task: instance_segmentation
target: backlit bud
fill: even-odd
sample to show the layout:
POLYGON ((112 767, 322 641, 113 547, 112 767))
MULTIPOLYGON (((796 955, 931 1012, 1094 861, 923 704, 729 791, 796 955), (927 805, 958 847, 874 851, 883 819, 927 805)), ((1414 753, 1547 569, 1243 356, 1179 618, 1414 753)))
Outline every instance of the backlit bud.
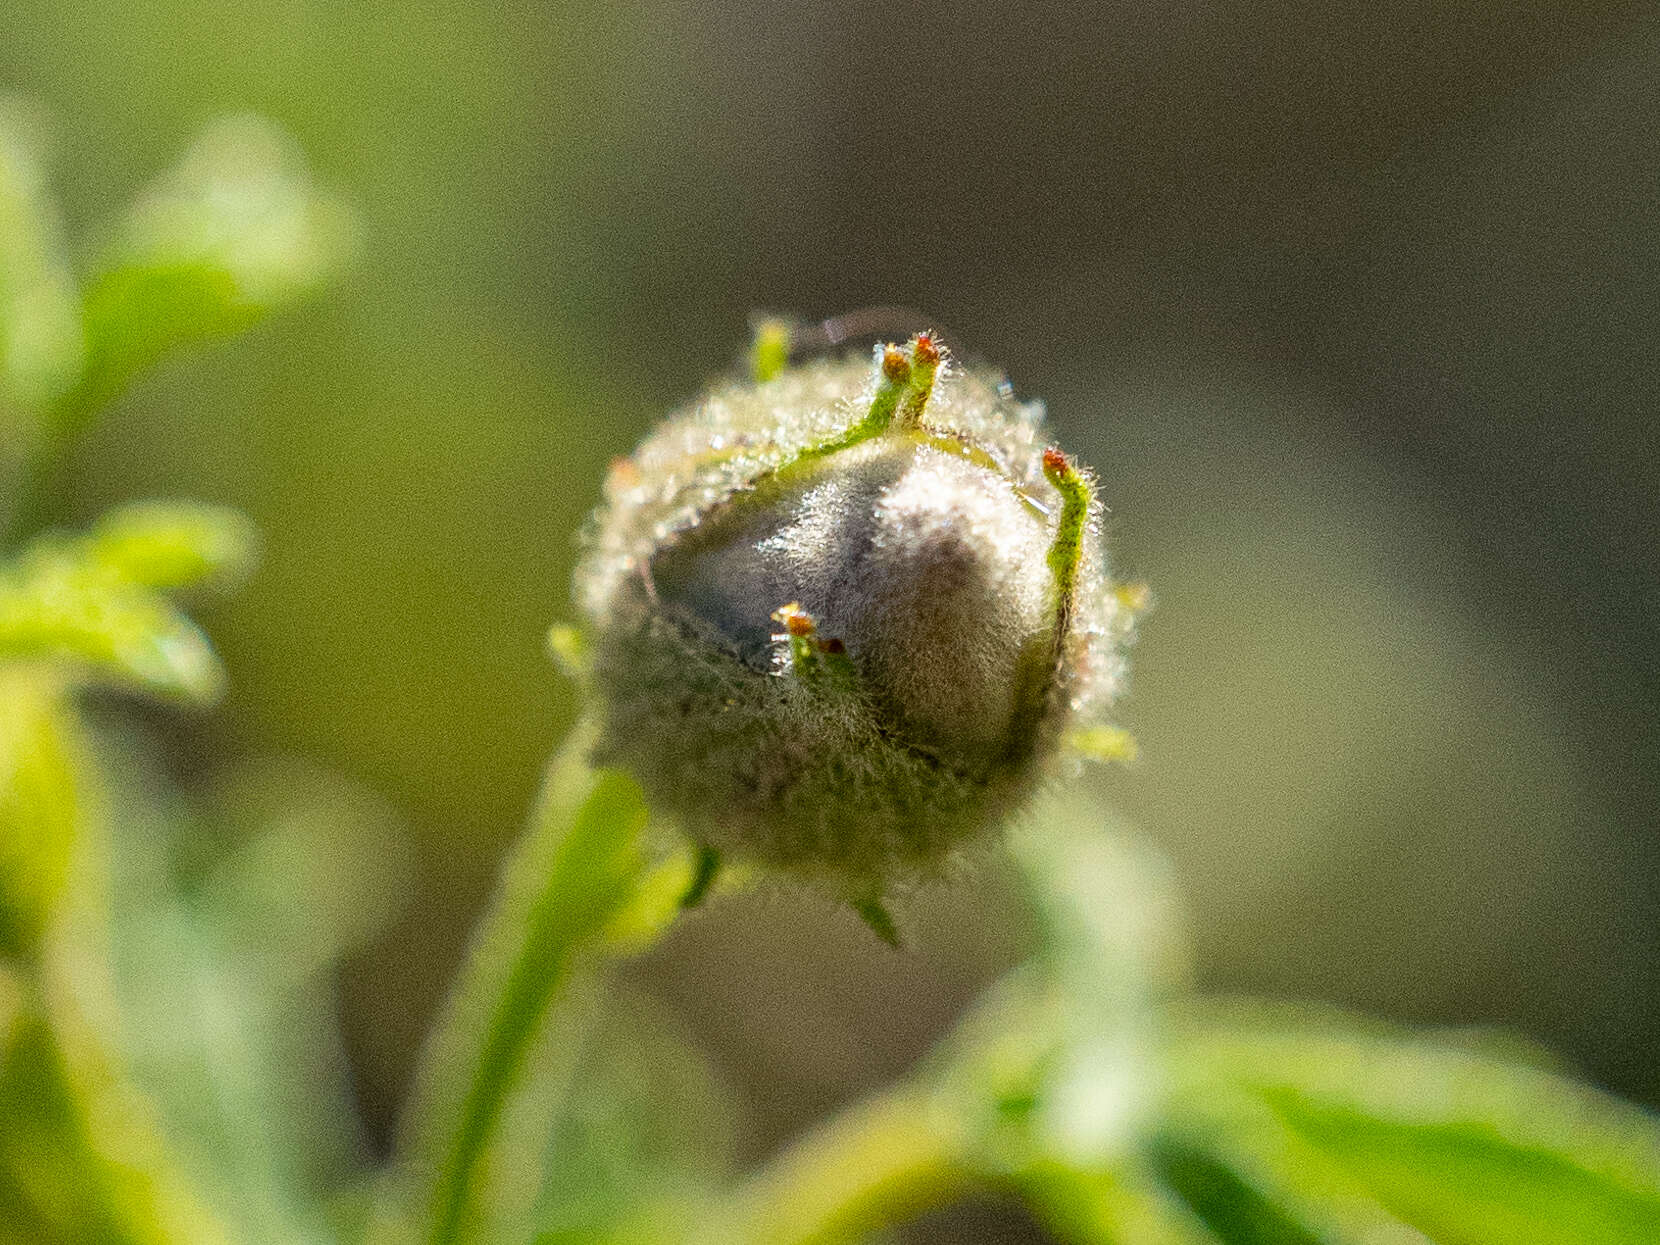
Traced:
POLYGON ((821 359, 719 387, 660 427, 609 480, 576 583, 592 642, 590 676, 603 727, 599 760, 632 769, 654 801, 708 849, 830 880, 861 903, 874 903, 888 881, 929 875, 1027 793, 1071 729, 1096 726, 1116 690, 1131 612, 1106 580, 1091 482, 1070 458, 1042 443, 1039 407, 1014 401, 998 375, 943 364, 938 339, 926 333, 875 357, 821 359))

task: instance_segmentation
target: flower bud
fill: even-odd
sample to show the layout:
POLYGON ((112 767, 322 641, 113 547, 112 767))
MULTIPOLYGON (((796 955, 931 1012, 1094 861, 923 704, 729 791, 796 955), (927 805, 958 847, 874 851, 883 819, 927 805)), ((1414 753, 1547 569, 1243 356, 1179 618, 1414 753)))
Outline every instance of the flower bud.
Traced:
POLYGON ((846 356, 765 369, 768 380, 725 383, 665 423, 611 472, 576 581, 591 640, 590 679, 602 726, 598 760, 631 769, 654 802, 706 848, 835 882, 851 894, 877 895, 890 880, 930 875, 1028 792, 1072 726, 1095 721, 1117 688, 1130 611, 1107 583, 1090 480, 1065 455, 1041 442, 1039 406, 1016 402, 998 375, 946 365, 935 337, 877 349, 876 365, 846 356))

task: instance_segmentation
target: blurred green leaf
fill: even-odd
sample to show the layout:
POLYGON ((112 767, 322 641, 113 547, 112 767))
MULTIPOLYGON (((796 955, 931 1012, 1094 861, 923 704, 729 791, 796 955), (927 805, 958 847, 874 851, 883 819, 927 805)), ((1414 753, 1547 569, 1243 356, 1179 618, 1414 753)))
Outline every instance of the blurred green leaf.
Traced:
POLYGON ((994 990, 947 1046, 936 1101, 978 1166, 994 1179, 1012 1180, 1055 1231, 1068 1240, 1318 1245, 1435 1241, 1438 1245, 1603 1245, 1647 1239, 1660 1223, 1660 1120, 1548 1071, 1530 1046, 1467 1035, 1408 1034, 1309 1009, 1226 1008, 1177 1003, 1182 961, 1162 868, 1073 792, 1043 808, 1009 842, 1029 889, 1040 941, 1034 960, 994 990))
POLYGON ((120 392, 133 377, 172 349, 235 333, 276 308, 317 288, 354 245, 352 218, 340 202, 314 187, 297 150, 281 129, 265 119, 245 115, 213 124, 176 166, 143 195, 119 226, 97 269, 87 281, 82 314, 87 350, 85 371, 79 384, 58 403, 56 421, 71 432, 93 411, 120 392))
POLYGON ((217 507, 170 502, 138 504, 116 510, 82 539, 53 534, 38 540, 10 563, 0 563, 0 662, 24 660, 54 664, 80 678, 97 678, 142 691, 199 703, 213 702, 223 686, 223 672, 204 634, 158 590, 238 580, 252 564, 255 545, 251 527, 239 514, 217 507))
POLYGON ((171 1170, 164 1146, 143 1104, 120 1079, 103 1046, 83 1021, 82 995, 95 993, 100 974, 87 944, 101 908, 98 881, 84 875, 89 850, 89 762, 62 672, 40 663, 0 663, 0 1241, 126 1245, 160 1245, 179 1240, 220 1241, 218 1227, 171 1170))
POLYGON ((257 537, 251 523, 239 512, 229 508, 189 502, 170 501, 128 504, 108 513, 97 522, 87 539, 88 558, 134 584, 161 589, 177 589, 206 584, 235 586, 251 570, 257 554, 257 537))
POLYGON ((705 1060, 681 1032, 672 1014, 645 997, 603 980, 592 983, 566 1023, 554 1022, 523 1088, 505 1112, 500 1142, 489 1157, 489 1236, 519 1241, 541 1233, 558 1240, 597 1240, 630 1224, 644 1205, 682 1208, 709 1196, 730 1173, 734 1151, 732 1102, 705 1060))
POLYGON ((68 711, 63 701, 61 681, 43 670, 0 666, 0 956, 31 957, 66 880, 79 805, 68 711))
POLYGON ((334 1013, 332 973, 341 955, 373 932, 395 903, 402 853, 388 814, 377 802, 337 779, 297 764, 255 764, 224 780, 198 809, 184 806, 129 751, 119 756, 112 779, 124 793, 124 831, 112 841, 111 955, 117 1022, 106 1036, 166 1127, 181 1166, 242 1241, 287 1245, 331 1239, 320 1208, 365 1162, 334 1013))
POLYGON ((1038 942, 1031 961, 991 991, 941 1052, 941 1100, 964 1132, 963 1146, 994 1170, 1017 1173, 1029 1164, 1055 1162, 1081 1169, 1097 1168, 1125 1153, 1156 1098, 1159 1009, 1187 980, 1182 924, 1168 870, 1159 857, 1123 830, 1084 785, 1042 799, 1011 831, 1007 847, 1024 883, 1038 942))
POLYGON ((1218 1238, 1169 1190, 1160 1186, 1153 1173, 1137 1161, 1124 1161, 1112 1168, 1085 1170, 1061 1164, 1036 1163, 1020 1175, 1017 1186, 1031 1208, 1059 1240, 1094 1245, 1219 1245, 1218 1238))
POLYGON ((1007 847, 1026 892, 1037 941, 1031 960, 992 988, 935 1056, 935 1112, 954 1137, 954 1145, 987 1180, 1015 1187, 1060 1239, 1082 1242, 1199 1245, 1212 1239, 1185 1208, 1161 1189, 1139 1161, 1138 1144, 1161 1105, 1162 1011, 1188 979, 1182 919, 1168 868, 1158 855, 1123 829, 1085 783, 1049 793, 1012 828, 1007 847))
POLYGON ((210 1245, 227 1240, 217 1222, 171 1174, 142 1105, 113 1078, 94 1050, 73 1039, 65 1040, 36 1007, 25 1005, 14 1017, 6 1045, 0 1052, 0 1242, 33 1245, 210 1245))
POLYGON ((33 660, 63 665, 78 677, 98 678, 135 689, 199 703, 211 702, 220 693, 224 675, 203 633, 159 593, 130 581, 121 572, 86 557, 84 548, 74 542, 52 540, 38 542, 13 564, 0 564, 0 661, 33 660))
MULTIPOLYGON (((1344 1225, 1352 1229, 1363 1201, 1373 1207, 1363 1227, 1385 1215, 1443 1245, 1603 1245, 1647 1239, 1660 1223, 1660 1121, 1649 1113, 1530 1065, 1494 1058, 1476 1048, 1333 1020, 1328 1014, 1256 1011, 1207 1016, 1185 1027, 1173 1058, 1176 1086, 1167 1125, 1156 1144, 1168 1177, 1206 1216, 1285 1214, 1322 1240, 1322 1200, 1329 1230, 1333 1202, 1349 1206, 1344 1225)), ((1353 1231, 1336 1239, 1372 1239, 1353 1231)))
POLYGON ((1267 1118, 1258 1118, 1243 1104, 1220 1095, 1191 1110, 1160 1121, 1145 1147, 1146 1161, 1155 1179, 1219 1240, 1233 1245, 1361 1245, 1377 1240, 1421 1245, 1422 1238, 1322 1161, 1321 1156, 1286 1136, 1267 1118))
MULTIPOLYGON (((973 1188, 972 1172, 964 1166, 925 1096, 907 1086, 859 1102, 800 1137, 713 1202, 696 1207, 670 1205, 657 1214, 641 1216, 631 1227, 608 1238, 621 1245, 850 1245, 954 1201, 973 1188)), ((538 1238, 539 1245, 570 1240, 570 1233, 538 1238)))
POLYGON ((38 1017, 25 1014, 15 1019, 0 1064, 0 1242, 124 1242, 144 1239, 123 1222, 100 1178, 102 1165, 86 1138, 55 1042, 38 1017))
POLYGON ((158 260, 145 264, 133 260, 100 274, 89 285, 83 307, 88 353, 88 368, 81 383, 64 398, 56 420, 71 431, 84 423, 93 412, 120 394, 129 381, 174 349, 239 333, 258 321, 262 309, 239 291, 234 274, 207 260, 193 262, 158 260))

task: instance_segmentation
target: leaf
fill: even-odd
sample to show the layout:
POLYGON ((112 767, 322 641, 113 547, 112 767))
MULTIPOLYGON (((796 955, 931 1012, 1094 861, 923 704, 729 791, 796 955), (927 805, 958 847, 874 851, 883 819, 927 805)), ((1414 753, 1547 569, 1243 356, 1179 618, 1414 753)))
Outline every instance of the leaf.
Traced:
POLYGON ((1064 1240, 1198 1245, 1211 1239, 1191 1214, 1135 1165, 1135 1146, 1158 1107, 1162 1080, 1158 1029, 1162 1008, 1186 981, 1180 919, 1166 865, 1124 830, 1084 785, 1050 794, 1012 828, 1007 845, 1025 888, 1039 941, 1030 962, 994 986, 935 1058, 935 1098, 940 1117, 952 1120, 961 1148, 991 1180, 1011 1182, 1064 1240))
POLYGON ((1225 1239, 1300 1239, 1289 1235, 1252 1238, 1253 1227, 1283 1216, 1314 1240, 1362 1240, 1388 1221, 1402 1240, 1426 1238, 1442 1245, 1612 1245, 1646 1239, 1660 1223, 1660 1120, 1646 1112, 1534 1066, 1494 1057, 1478 1048, 1313 1015, 1236 1011, 1197 1019, 1184 1029, 1172 1061, 1177 1085, 1167 1120, 1153 1147, 1164 1176, 1225 1239))
POLYGON ((147 502, 125 505, 101 517, 88 537, 88 558, 133 584, 162 589, 175 589, 206 585, 236 585, 251 571, 257 552, 257 538, 252 525, 240 512, 224 507, 186 502, 147 502))
POLYGON ((77 677, 102 679, 120 686, 198 703, 212 703, 223 686, 223 672, 203 633, 159 593, 130 581, 120 572, 86 557, 84 550, 72 542, 38 541, 16 564, 0 566, 0 662, 34 659, 68 667, 77 677))
POLYGON ((39 671, 0 667, 0 957, 31 958, 65 884, 79 808, 68 713, 58 680, 39 671))
POLYGON ((223 584, 240 578, 252 564, 255 545, 251 527, 237 512, 200 504, 151 502, 118 508, 82 539, 53 534, 38 540, 10 564, 0 563, 0 662, 26 660, 55 664, 81 679, 98 679, 132 689, 202 704, 211 703, 222 690, 224 674, 204 634, 157 589, 223 584))
POLYGON ((1365 1245, 1376 1240, 1399 1245, 1423 1245, 1422 1239, 1307 1149, 1277 1128, 1273 1119, 1253 1115, 1248 1105, 1219 1094, 1161 1121, 1145 1145, 1145 1161, 1153 1176, 1217 1238, 1232 1245, 1365 1245))
POLYGON ((680 1206, 706 1198, 730 1173, 734 1149, 729 1096, 706 1062, 659 1003, 607 980, 590 989, 575 1024, 555 1026, 521 1093, 511 1105, 502 1125, 502 1143, 491 1156, 492 1232, 502 1239, 527 1239, 541 1233, 557 1239, 596 1240, 629 1224, 643 1205, 680 1206), (511 1195, 514 1188, 530 1190, 533 1201, 518 1214, 511 1195), (562 1058, 553 1043, 570 1043, 562 1058))
POLYGON ((208 129, 177 166, 145 193, 118 227, 100 265, 87 282, 82 314, 88 356, 81 382, 57 405, 56 422, 71 431, 142 371, 171 350, 240 331, 269 312, 316 289, 353 246, 353 225, 342 204, 313 185, 295 148, 282 130, 262 118, 247 116, 224 119, 208 129))
POLYGON ((12 1245, 166 1245, 188 1240, 195 1245, 216 1245, 227 1240, 219 1225, 169 1169, 162 1145, 150 1126, 143 1106, 117 1083, 94 1051, 64 1040, 26 1000, 13 1019, 0 1055, 0 1243, 12 1245))
POLYGON ((123 796, 124 833, 113 837, 110 936, 116 1022, 106 1036, 137 1088, 152 1102, 182 1167, 242 1242, 297 1245, 331 1238, 318 1207, 361 1165, 364 1155, 335 1017, 332 969, 390 911, 401 852, 384 808, 338 779, 297 764, 248 766, 215 786, 214 797, 195 808, 172 799, 138 756, 113 756, 111 779, 123 796))
MULTIPOLYGON (((102 888, 85 873, 102 839, 89 812, 98 789, 60 671, 35 663, 0 665, 0 1240, 96 1245, 159 1245, 182 1240, 212 1242, 224 1239, 192 1190, 178 1178, 145 1104, 128 1087, 85 1019, 100 1009, 83 1007, 104 979, 93 944, 102 928, 102 888)), ((166 980, 176 966, 171 961, 152 974, 151 987, 166 980)))
POLYGON ((1084 1170, 1060 1164, 1037 1164, 1021 1174, 1017 1185, 1026 1202, 1059 1240, 1090 1245, 1218 1245, 1219 1240, 1180 1200, 1158 1185, 1151 1172, 1129 1163, 1098 1170, 1084 1170))
POLYGON ((1415 1035, 1309 1009, 1233 1009, 1176 1002, 1181 975, 1160 874, 1071 792, 1011 836, 1009 846, 1032 897, 1040 941, 1032 962, 999 985, 947 1046, 936 1101, 961 1134, 964 1150, 988 1178, 1011 1182, 1059 1236, 1081 1242, 1259 1243, 1265 1245, 1602 1245, 1660 1238, 1660 1119, 1553 1073, 1523 1044, 1442 1034, 1415 1035))
POLYGON ((1186 978, 1178 915, 1165 865, 1118 826, 1085 786, 1047 797, 1011 831, 1007 845, 1026 888, 1040 941, 1032 962, 990 994, 986 1004, 949 1048, 947 1085, 987 1161, 1015 1168, 1041 1158, 1081 1168, 1096 1166, 1123 1152, 1152 1103, 1151 1042, 1159 1008, 1186 978))

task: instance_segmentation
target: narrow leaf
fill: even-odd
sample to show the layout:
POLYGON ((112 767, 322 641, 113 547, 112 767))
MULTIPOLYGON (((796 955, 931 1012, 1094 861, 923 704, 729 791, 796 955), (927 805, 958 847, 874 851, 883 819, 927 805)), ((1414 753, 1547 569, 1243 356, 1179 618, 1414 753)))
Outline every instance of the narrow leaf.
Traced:
POLYGON ((146 502, 124 506, 102 517, 87 538, 89 558, 132 583, 154 588, 173 589, 205 585, 235 585, 252 569, 258 544, 252 524, 239 512, 228 508, 187 502, 146 502))
POLYGON ((215 700, 224 682, 221 668, 201 630, 156 592, 131 583, 108 568, 87 561, 72 547, 38 546, 14 566, 0 566, 0 660, 37 660, 67 665, 77 676, 98 678, 152 693, 200 703, 215 700))
POLYGON ((1246 1013, 1199 1021, 1187 1031, 1175 1059, 1181 1090, 1173 1107, 1174 1129, 1244 1137, 1262 1162, 1287 1153, 1306 1156, 1279 1169, 1285 1195, 1294 1198, 1335 1190, 1370 1200, 1378 1209, 1441 1245, 1613 1245, 1649 1238, 1660 1224, 1660 1120, 1646 1112, 1530 1064, 1508 1061, 1471 1045, 1300 1016, 1246 1013), (1231 1120, 1218 1119, 1217 1103, 1245 1102, 1231 1120), (1248 1137, 1236 1127, 1244 1119, 1254 1120, 1248 1137))
POLYGON ((59 403, 56 422, 70 431, 145 368, 175 348, 235 333, 274 309, 315 289, 352 246, 351 219, 341 204, 315 187, 290 139, 272 123, 256 117, 237 117, 215 123, 175 167, 145 194, 119 226, 100 266, 88 281, 83 306, 88 365, 80 384, 59 403))
POLYGON ((78 813, 79 795, 75 780, 70 722, 58 680, 39 671, 0 666, 0 957, 31 958, 65 884, 78 813))

